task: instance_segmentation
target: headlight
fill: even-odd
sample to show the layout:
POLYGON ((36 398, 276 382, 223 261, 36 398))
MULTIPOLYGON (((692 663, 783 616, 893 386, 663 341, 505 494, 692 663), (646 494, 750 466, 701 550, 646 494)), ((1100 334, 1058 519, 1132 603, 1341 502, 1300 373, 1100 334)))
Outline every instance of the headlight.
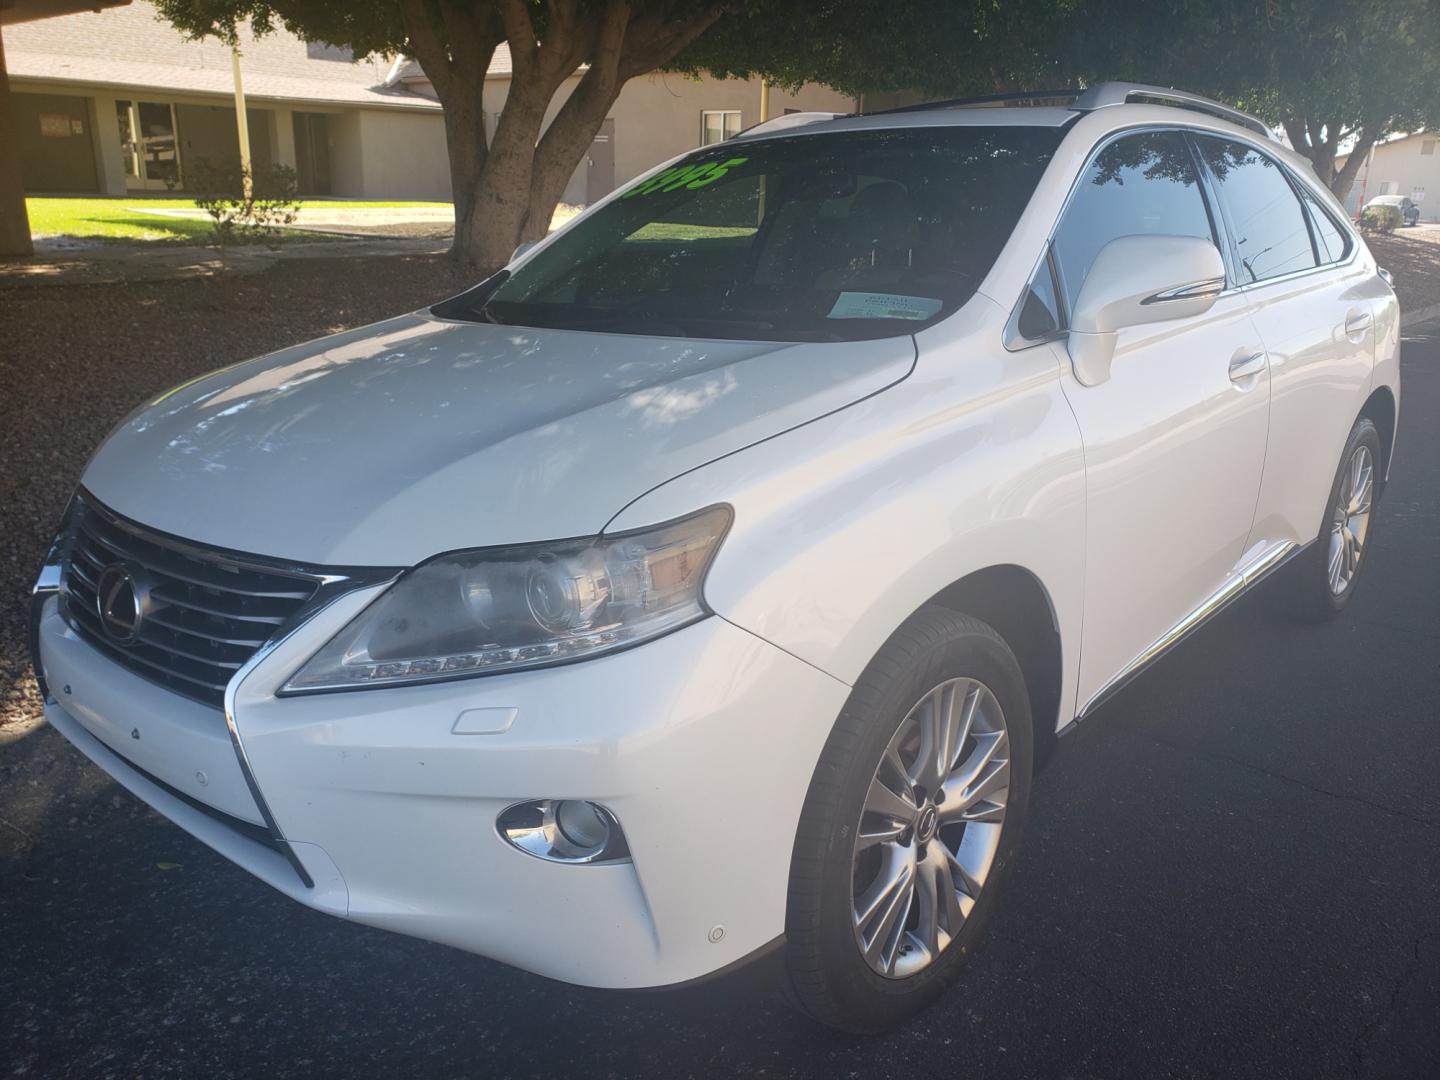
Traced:
POLYGON ((382 686, 510 671, 600 655, 668 633, 707 614, 700 591, 705 573, 732 518, 728 507, 717 506, 680 520, 641 531, 586 540, 476 550, 438 557, 406 573, 309 660, 287 683, 282 693, 382 686))

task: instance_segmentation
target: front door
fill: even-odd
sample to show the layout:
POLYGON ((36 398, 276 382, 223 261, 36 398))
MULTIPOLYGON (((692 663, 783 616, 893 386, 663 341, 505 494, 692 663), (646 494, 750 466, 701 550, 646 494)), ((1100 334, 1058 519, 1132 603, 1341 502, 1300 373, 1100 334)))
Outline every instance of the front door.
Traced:
POLYGON ((329 154, 328 120, 325 114, 296 112, 293 116, 298 192, 305 195, 329 195, 331 191, 331 176, 329 154))
MULTIPOLYGON (((1262 348, 1243 294, 1229 293, 1203 315, 1121 330, 1109 380, 1087 387, 1068 375, 1063 386, 1081 430, 1087 474, 1086 579, 1079 704, 1081 709, 1145 660, 1234 579, 1252 526, 1265 455, 1270 387, 1262 348)), ((1189 235, 1220 241, 1186 137, 1171 130, 1129 135, 1107 144, 1087 166, 1055 235, 1053 251, 1068 311, 1096 254, 1110 239, 1133 234, 1189 235)), ((1063 342, 1055 346, 1067 372, 1069 359, 1063 342)))
POLYGON ((614 171, 615 157, 614 141, 615 135, 615 123, 613 118, 606 118, 591 144, 588 158, 586 196, 587 205, 591 205, 610 193, 615 187, 614 171))
POLYGON ((175 119, 173 107, 167 103, 122 101, 117 101, 117 116, 127 176, 127 188, 158 191, 179 189, 183 186, 175 119))

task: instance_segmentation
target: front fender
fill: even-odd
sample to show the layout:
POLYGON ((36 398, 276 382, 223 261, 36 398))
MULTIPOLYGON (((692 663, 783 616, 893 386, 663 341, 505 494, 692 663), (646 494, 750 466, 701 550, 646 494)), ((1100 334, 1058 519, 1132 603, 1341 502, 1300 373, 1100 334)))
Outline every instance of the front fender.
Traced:
POLYGON ((921 337, 916 369, 908 380, 851 406, 671 480, 627 506, 606 529, 640 527, 722 501, 734 506, 735 522, 706 580, 706 600, 716 613, 850 685, 901 622, 948 585, 987 566, 1016 565, 1031 572, 1048 592, 1060 635, 1064 666, 1059 727, 1073 716, 1082 606, 1084 551, 1085 477, 1079 430, 1063 395, 1053 354, 1043 347, 1011 353, 1001 348, 994 306, 981 298, 921 337))

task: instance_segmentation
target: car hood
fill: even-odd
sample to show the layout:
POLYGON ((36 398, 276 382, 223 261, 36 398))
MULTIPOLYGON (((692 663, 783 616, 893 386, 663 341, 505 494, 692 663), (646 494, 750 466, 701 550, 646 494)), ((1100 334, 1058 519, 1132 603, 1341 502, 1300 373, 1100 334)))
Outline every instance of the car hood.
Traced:
POLYGON ((202 543, 317 565, 410 565, 447 550, 596 534, 629 501, 668 479, 881 390, 907 376, 917 355, 912 337, 845 343, 767 343, 627 336, 447 321, 420 312, 296 347, 216 372, 171 390, 128 417, 96 452, 81 481, 90 493, 117 512, 153 528, 202 543))

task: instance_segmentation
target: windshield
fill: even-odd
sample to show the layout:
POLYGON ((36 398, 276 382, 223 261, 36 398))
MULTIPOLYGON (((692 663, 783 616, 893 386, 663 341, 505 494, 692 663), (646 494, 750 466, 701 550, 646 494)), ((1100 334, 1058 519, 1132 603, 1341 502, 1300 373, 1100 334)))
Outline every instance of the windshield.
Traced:
POLYGON ((973 294, 1013 229, 1062 133, 1056 128, 982 126, 844 132, 727 143, 707 148, 634 185, 611 202, 575 224, 523 265, 449 306, 445 314, 506 324, 646 335, 801 341, 850 340, 910 333, 949 314, 973 294))

